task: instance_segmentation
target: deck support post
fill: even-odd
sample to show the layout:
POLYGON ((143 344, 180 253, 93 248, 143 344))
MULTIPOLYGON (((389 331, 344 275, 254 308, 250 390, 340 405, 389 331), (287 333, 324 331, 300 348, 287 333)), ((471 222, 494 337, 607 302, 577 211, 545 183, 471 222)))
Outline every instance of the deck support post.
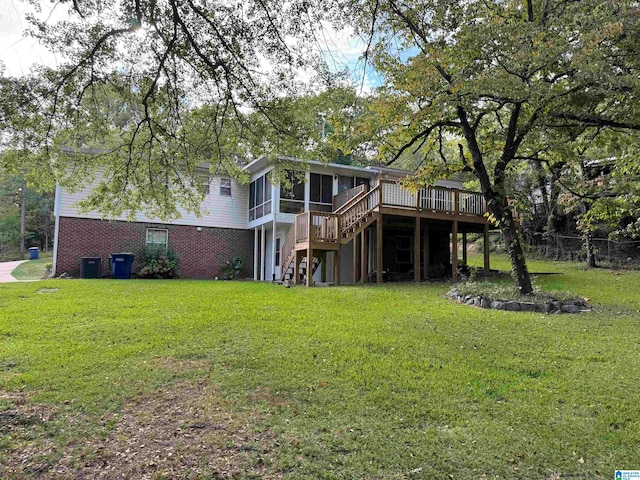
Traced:
POLYGON ((300 281, 300 252, 296 250, 294 253, 293 278, 292 280, 294 285, 297 285, 300 281))
POLYGON ((484 239, 483 243, 484 257, 484 272, 485 276, 488 276, 490 272, 490 266, 489 243, 489 228, 488 224, 485 224, 483 234, 484 239))
POLYGON ((383 280, 383 274, 382 270, 383 266, 383 253, 382 248, 383 226, 382 222, 383 217, 382 213, 378 213, 378 216, 376 222, 377 226, 376 251, 376 268, 377 276, 376 278, 377 284, 382 284, 383 280))
POLYGON ((335 250, 333 255, 333 259, 334 263, 333 266, 334 284, 339 286, 340 282, 340 256, 339 251, 340 245, 338 245, 338 250, 335 250))
POLYGON ((306 266, 306 286, 310 288, 313 284, 312 275, 313 277, 313 250, 310 243, 307 249, 306 266))
POLYGON ((365 284, 367 275, 367 250, 366 233, 366 229, 361 232, 360 237, 360 282, 365 284))
POLYGON ((424 266, 423 275, 424 279, 429 279, 429 219, 426 222, 423 241, 424 243, 424 255, 423 262, 424 266))
POLYGON ((321 263, 320 268, 321 266, 321 282, 325 283, 327 278, 327 252, 323 251, 320 258, 321 263))
POLYGON ((355 234, 353 238, 352 273, 353 279, 353 284, 357 283, 358 279, 358 241, 359 235, 355 234))
POLYGON ((457 268, 458 270, 458 221, 453 219, 452 236, 452 252, 451 256, 452 260, 452 279, 457 280, 458 273, 457 268))
POLYGON ((462 260, 464 265, 467 265, 467 233, 465 232, 463 233, 462 234, 462 260))
POLYGON ((420 226, 421 220, 418 215, 415 220, 414 239, 414 278, 415 282, 421 282, 421 266, 420 255, 421 251, 420 234, 420 226))

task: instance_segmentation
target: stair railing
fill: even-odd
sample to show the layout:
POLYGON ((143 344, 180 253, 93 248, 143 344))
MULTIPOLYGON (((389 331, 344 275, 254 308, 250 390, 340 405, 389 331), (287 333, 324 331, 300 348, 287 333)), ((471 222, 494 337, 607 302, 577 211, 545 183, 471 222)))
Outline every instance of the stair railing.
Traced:
POLYGON ((341 235, 344 237, 352 227, 365 217, 370 212, 380 205, 380 187, 378 186, 371 190, 352 204, 349 208, 342 212, 341 217, 341 235))

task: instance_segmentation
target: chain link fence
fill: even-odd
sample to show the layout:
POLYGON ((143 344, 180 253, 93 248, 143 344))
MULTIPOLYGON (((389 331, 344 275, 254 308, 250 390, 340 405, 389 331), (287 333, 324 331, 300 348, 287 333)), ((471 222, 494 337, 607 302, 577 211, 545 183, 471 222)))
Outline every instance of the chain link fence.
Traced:
MULTIPOLYGON (((564 235, 546 235, 538 233, 526 234, 526 241, 534 251, 550 259, 557 260, 564 260, 581 262, 586 261, 586 248, 584 239, 580 236, 564 235)), ((592 241, 597 262, 616 264, 640 264, 640 241, 617 241, 606 238, 593 238, 592 241)))

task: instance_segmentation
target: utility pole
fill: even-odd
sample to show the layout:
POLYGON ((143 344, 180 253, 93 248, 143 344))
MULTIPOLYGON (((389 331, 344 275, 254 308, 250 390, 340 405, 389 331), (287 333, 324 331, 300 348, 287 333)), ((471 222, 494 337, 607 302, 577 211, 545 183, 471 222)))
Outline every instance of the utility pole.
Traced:
POLYGON ((21 214, 20 237, 20 255, 23 256, 26 250, 25 247, 26 225, 26 184, 24 181, 22 187, 19 189, 21 198, 21 214))

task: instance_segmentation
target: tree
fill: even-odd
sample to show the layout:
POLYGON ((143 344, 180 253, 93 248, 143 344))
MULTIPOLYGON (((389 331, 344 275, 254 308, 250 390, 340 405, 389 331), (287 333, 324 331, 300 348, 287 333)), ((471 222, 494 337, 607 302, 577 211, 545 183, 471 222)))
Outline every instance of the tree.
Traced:
POLYGON ((639 11, 634 2, 559 1, 491 2, 482 1, 456 2, 433 0, 419 2, 352 0, 346 10, 336 10, 335 14, 357 26, 357 32, 369 37, 371 47, 367 53, 385 80, 365 125, 373 138, 382 138, 377 147, 380 157, 392 163, 407 151, 425 152, 426 163, 421 172, 422 181, 432 182, 440 175, 469 170, 478 181, 492 219, 499 227, 505 240, 517 286, 523 294, 531 293, 532 288, 517 227, 508 198, 509 176, 517 163, 551 158, 564 148, 560 142, 545 142, 550 137, 570 142, 587 131, 597 135, 608 130, 639 130, 640 124, 637 49, 639 11), (447 154, 444 145, 458 143, 456 159, 447 154))
MULTIPOLYGON (((69 17, 62 22, 39 21, 34 14, 29 17, 32 27, 30 34, 39 39, 63 60, 57 70, 39 69, 39 83, 28 100, 12 97, 5 112, 19 110, 25 103, 36 102, 46 115, 41 142, 53 160, 54 176, 69 188, 78 188, 77 179, 106 175, 99 189, 104 199, 101 211, 115 214, 147 207, 148 213, 164 218, 177 215, 176 204, 195 211, 198 203, 192 187, 201 173, 200 166, 186 156, 189 128, 203 117, 198 111, 213 115, 214 121, 207 121, 200 131, 207 131, 218 145, 199 151, 200 145, 191 145, 189 152, 214 153, 208 158, 221 163, 211 165, 212 170, 231 164, 237 151, 229 153, 223 146, 251 131, 250 112, 258 113, 281 138, 292 137, 296 131, 280 121, 273 107, 283 97, 303 91, 296 79, 300 68, 316 61, 311 31, 318 18, 305 0, 283 3, 261 0, 216 1, 186 0, 111 2, 79 0, 63 0, 58 8, 68 8, 69 17), (66 147, 64 156, 57 153, 60 146, 66 147)), ((305 139, 295 138, 291 145, 305 139)))

